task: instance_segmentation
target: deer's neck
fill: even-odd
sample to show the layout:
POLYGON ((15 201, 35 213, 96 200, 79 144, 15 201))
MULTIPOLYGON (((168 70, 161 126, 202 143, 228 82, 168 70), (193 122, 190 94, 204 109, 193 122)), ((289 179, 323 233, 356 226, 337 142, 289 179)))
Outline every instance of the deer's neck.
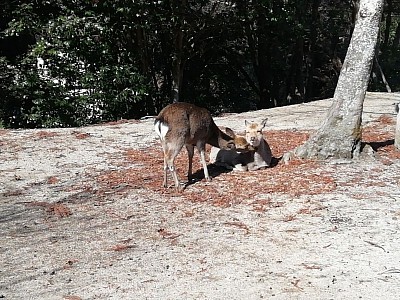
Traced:
POLYGON ((213 124, 207 143, 215 147, 220 148, 226 146, 227 142, 233 139, 225 133, 220 130, 215 124, 213 124))

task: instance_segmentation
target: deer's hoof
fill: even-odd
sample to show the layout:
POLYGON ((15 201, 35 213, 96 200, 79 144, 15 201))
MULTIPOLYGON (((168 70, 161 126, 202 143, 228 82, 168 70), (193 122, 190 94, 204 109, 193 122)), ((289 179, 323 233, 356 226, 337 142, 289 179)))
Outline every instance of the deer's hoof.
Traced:
POLYGON ((176 186, 176 190, 179 192, 183 192, 186 187, 186 184, 184 183, 180 183, 178 184, 180 185, 176 186))

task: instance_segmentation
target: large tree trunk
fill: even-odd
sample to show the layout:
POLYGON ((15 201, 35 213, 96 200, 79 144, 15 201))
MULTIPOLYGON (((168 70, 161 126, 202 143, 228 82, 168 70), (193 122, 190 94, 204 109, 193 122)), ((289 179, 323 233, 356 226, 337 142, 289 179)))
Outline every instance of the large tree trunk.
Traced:
POLYGON ((320 128, 305 144, 295 149, 294 153, 285 155, 285 161, 293 154, 301 158, 315 158, 326 159, 331 157, 342 158, 352 158, 360 153, 362 132, 361 123, 363 104, 370 76, 379 29, 379 25, 382 13, 384 0, 360 0, 360 6, 359 13, 347 53, 335 91, 333 103, 329 111, 327 117, 320 128))

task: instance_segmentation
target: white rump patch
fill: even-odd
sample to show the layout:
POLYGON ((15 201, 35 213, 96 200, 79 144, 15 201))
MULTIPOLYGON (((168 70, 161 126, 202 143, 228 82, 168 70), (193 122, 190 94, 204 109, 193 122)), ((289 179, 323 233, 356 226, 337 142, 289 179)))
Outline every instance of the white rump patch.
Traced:
POLYGON ((154 125, 155 127, 155 131, 162 141, 164 139, 169 129, 168 125, 165 124, 158 120, 159 121, 156 121, 154 125))

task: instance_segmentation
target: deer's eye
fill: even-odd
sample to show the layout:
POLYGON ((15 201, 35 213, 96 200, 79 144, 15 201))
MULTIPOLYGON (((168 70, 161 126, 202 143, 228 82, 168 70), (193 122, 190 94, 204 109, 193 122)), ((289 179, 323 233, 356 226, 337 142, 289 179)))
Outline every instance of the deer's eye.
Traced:
POLYGON ((262 133, 262 131, 260 130, 258 130, 257 133, 262 133))

